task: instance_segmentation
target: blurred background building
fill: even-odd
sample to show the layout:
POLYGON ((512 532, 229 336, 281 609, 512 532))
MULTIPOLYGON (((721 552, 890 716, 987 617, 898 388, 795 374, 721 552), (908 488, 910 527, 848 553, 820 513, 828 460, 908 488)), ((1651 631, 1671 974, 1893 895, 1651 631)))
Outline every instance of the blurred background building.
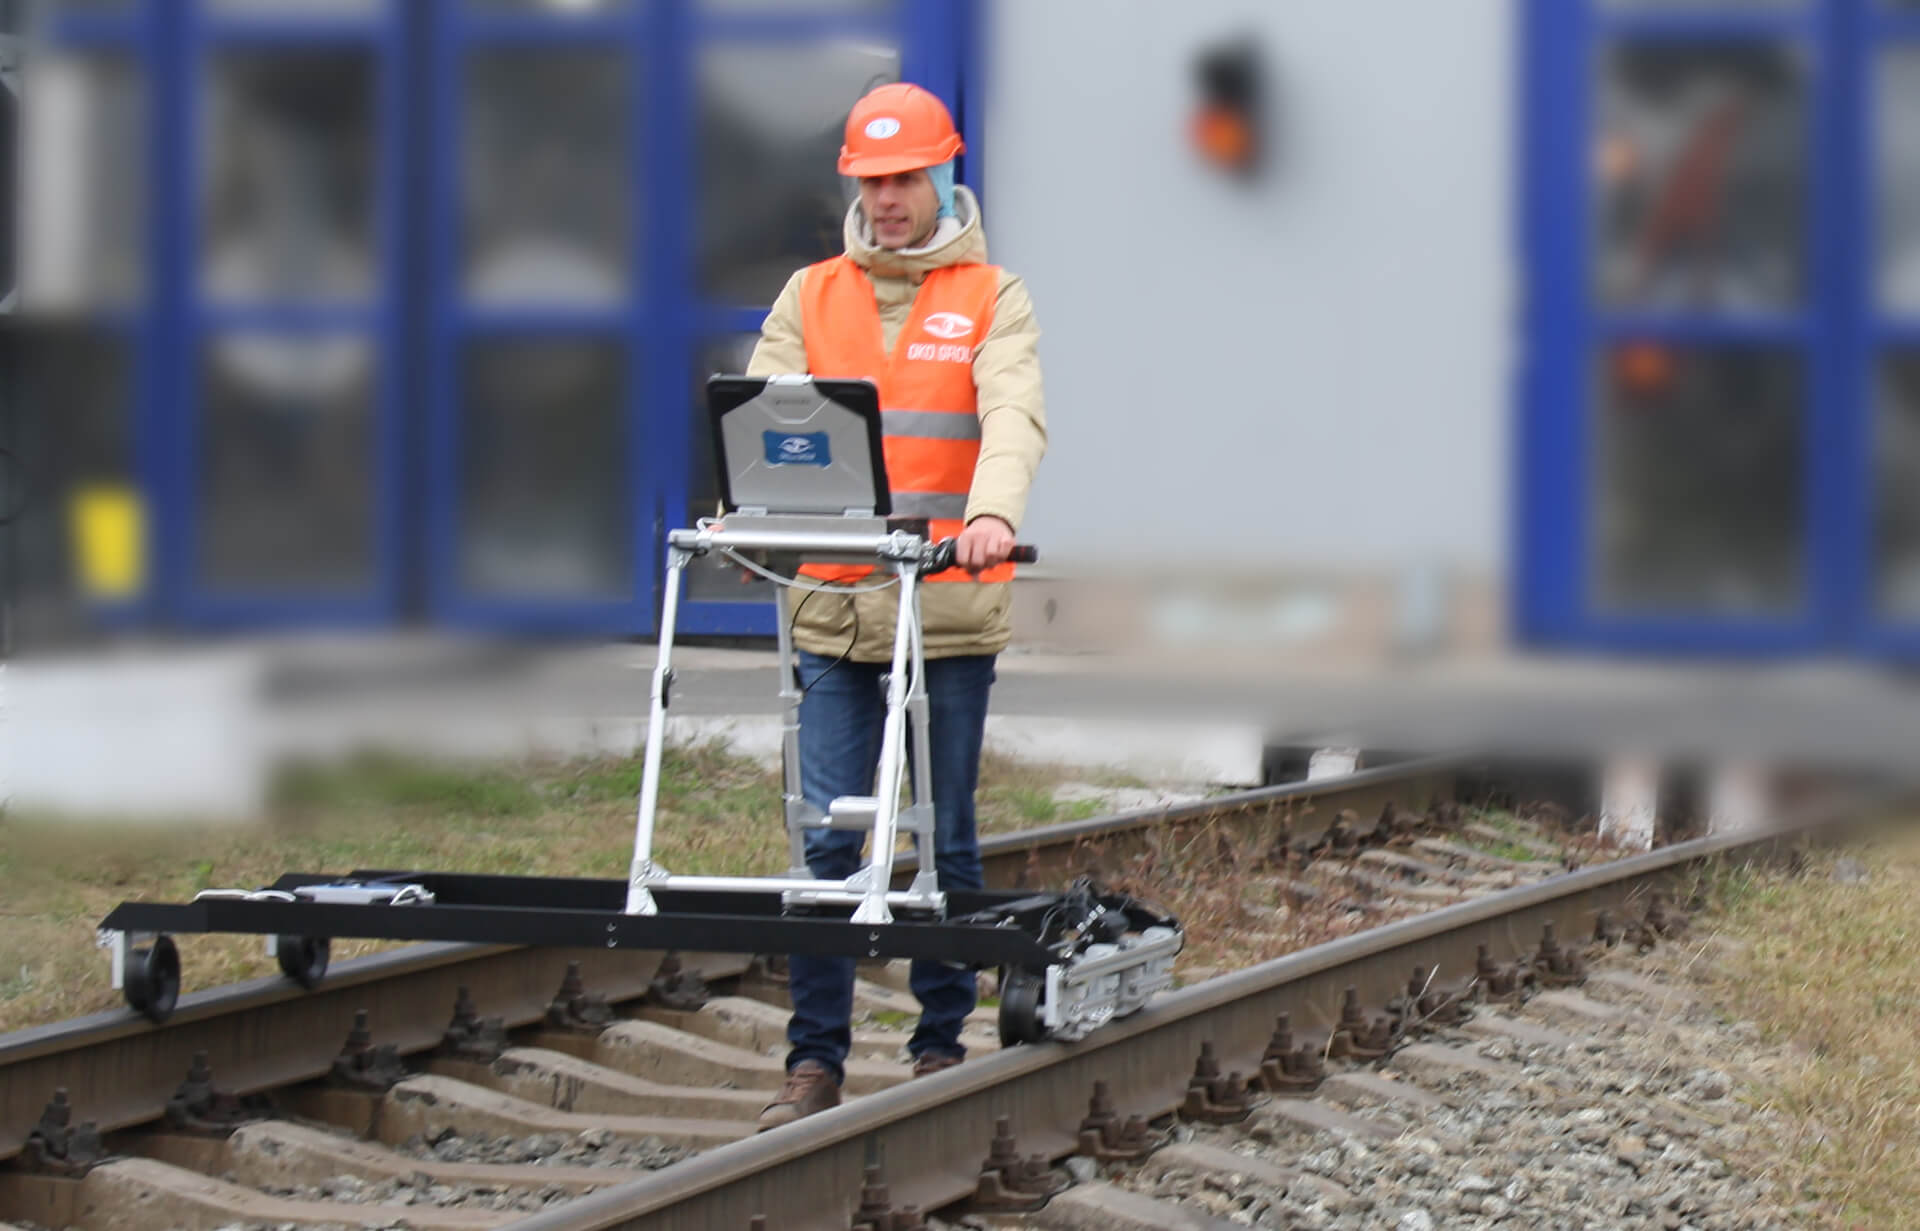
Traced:
MULTIPOLYGON (((1053 440, 1024 530, 1046 560, 1022 585, 1022 637, 1065 648, 1128 636, 1301 650, 1433 644, 1676 652, 1912 654, 1920 640, 1920 4, 1909 0, 1182 0, 92 0, 1 3, 0 80, 0 147, 19 174, 0 211, 19 247, 1 249, 0 566, 17 643, 56 642, 83 630, 449 629, 642 638, 655 631, 663 530, 712 510, 699 380, 742 365, 764 312, 792 268, 835 252, 850 191, 832 165, 846 108, 872 84, 906 77, 949 99, 970 142, 961 177, 981 192, 993 257, 1027 277, 1041 313, 1053 440)), ((696 579, 688 629, 720 637, 772 631, 764 591, 715 568, 696 579)))

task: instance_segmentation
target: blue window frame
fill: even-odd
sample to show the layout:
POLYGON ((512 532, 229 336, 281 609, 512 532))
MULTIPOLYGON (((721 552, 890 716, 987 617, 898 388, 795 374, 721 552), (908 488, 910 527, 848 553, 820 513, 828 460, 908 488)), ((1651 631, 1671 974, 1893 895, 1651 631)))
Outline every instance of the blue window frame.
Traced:
POLYGON ((143 511, 141 553, 144 564, 139 591, 131 596, 92 601, 88 613, 106 627, 128 627, 150 622, 162 611, 168 580, 164 537, 160 531, 162 504, 170 482, 161 416, 167 400, 160 395, 167 352, 163 313, 159 311, 159 262, 167 237, 165 212, 159 207, 160 185, 167 168, 164 111, 170 82, 162 69, 160 13, 150 0, 116 10, 69 9, 57 11, 46 36, 60 54, 126 73, 134 111, 145 120, 140 130, 145 157, 136 177, 147 208, 133 234, 120 237, 127 246, 127 279, 87 287, 88 337, 95 361, 115 368, 113 384, 123 404, 93 408, 98 415, 123 418, 132 459, 130 479, 143 511))
POLYGON ((1920 511, 1907 511, 1897 440, 1920 435, 1920 381, 1904 360, 1920 331, 1920 297, 1882 304, 1888 259, 1874 237, 1907 239, 1906 183, 1920 196, 1920 166, 1898 175, 1875 118, 1920 59, 1920 25, 1911 7, 1888 0, 1789 0, 1740 6, 1672 0, 1537 0, 1525 7, 1521 149, 1523 162, 1521 259, 1527 274, 1516 486, 1516 627, 1532 645, 1666 652, 1785 653, 1819 649, 1920 650, 1920 511))
MULTIPOLYGON (((609 0, 567 10, 526 0, 138 0, 121 9, 71 8, 56 32, 64 44, 126 56, 144 80, 151 196, 143 228, 144 298, 104 316, 131 353, 141 482, 150 506, 148 588, 130 616, 208 626, 392 624, 422 604, 429 621, 507 631, 650 635, 656 626, 662 534, 701 510, 706 465, 694 394, 706 365, 738 367, 785 272, 838 249, 839 183, 831 168, 843 110, 876 76, 905 76, 934 88, 977 131, 975 4, 959 0, 609 0), (809 202, 815 216, 781 206, 767 227, 739 212, 763 200, 809 202), (749 251, 739 237, 778 232, 785 246, 749 251)), ((774 612, 761 593, 705 578, 682 616, 690 634, 770 634, 774 612)))
POLYGON ((371 0, 363 6, 236 5, 213 0, 154 3, 154 44, 164 49, 163 94, 156 112, 164 164, 156 198, 158 317, 168 363, 153 374, 163 400, 154 416, 168 442, 156 517, 169 610, 193 625, 367 625, 392 621, 401 607, 405 358, 404 208, 407 122, 406 18, 404 0, 371 0))
MULTIPOLYGON (((427 444, 427 557, 433 610, 446 622, 488 628, 646 635, 656 630, 663 532, 711 508, 704 434, 695 430, 699 382, 709 370, 738 367, 787 273, 837 250, 842 197, 827 210, 821 194, 840 191, 831 163, 845 109, 874 78, 904 76, 932 87, 965 115, 961 75, 975 7, 960 0, 764 4, 738 0, 607 1, 583 14, 444 0, 434 6, 430 306, 431 389, 427 444), (624 199, 558 241, 592 258, 577 264, 622 275, 599 285, 583 272, 576 284, 542 295, 531 273, 516 284, 506 250, 529 239, 486 217, 492 198, 474 195, 488 160, 524 167, 527 159, 486 149, 488 125, 465 86, 491 54, 509 58, 523 77, 538 78, 543 63, 573 88, 626 94, 624 133, 594 133, 572 172, 624 199), (501 362, 503 372, 553 371, 548 401, 529 391, 507 406, 481 368, 487 353, 517 347, 523 363, 501 362), (541 441, 559 456, 596 459, 588 495, 552 457, 514 489, 512 470, 541 441), (543 404, 583 417, 613 399, 625 413, 597 419, 569 454, 543 404), (600 543, 592 558, 540 571, 559 543, 600 543), (485 231, 497 238, 487 277, 475 279, 473 247, 485 231), (544 513, 555 528, 548 539, 532 524, 544 513), (585 370, 596 365, 605 379, 595 388, 585 370)), ((775 615, 765 592, 713 567, 692 578, 680 626, 693 635, 770 635, 775 615)), ((535 130, 554 95, 531 89, 518 113, 535 130)), ((532 208, 527 216, 550 226, 553 213, 532 208)))
POLYGON ((1920 511, 1913 506, 1920 466, 1912 445, 1920 425, 1920 400, 1913 383, 1920 350, 1920 162, 1915 161, 1914 120, 1920 116, 1920 10, 1907 0, 1885 0, 1853 15, 1857 32, 1856 89, 1847 98, 1856 117, 1853 156, 1863 169, 1848 214, 1860 239, 1856 320, 1848 353, 1853 394, 1862 410, 1848 440, 1849 502, 1845 513, 1859 528, 1848 576, 1858 597, 1860 636, 1868 652, 1920 658, 1920 511))

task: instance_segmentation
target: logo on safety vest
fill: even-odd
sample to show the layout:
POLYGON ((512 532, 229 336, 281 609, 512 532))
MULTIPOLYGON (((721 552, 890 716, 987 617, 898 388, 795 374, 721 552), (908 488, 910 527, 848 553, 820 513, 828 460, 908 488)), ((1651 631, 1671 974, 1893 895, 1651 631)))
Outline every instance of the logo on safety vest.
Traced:
POLYGON ((866 126, 864 131, 866 136, 871 139, 882 140, 895 136, 901 130, 901 124, 898 119, 890 117, 880 117, 869 122, 866 126))
POLYGON ((924 324, 924 331, 933 336, 946 339, 952 339, 965 336, 973 331, 975 326, 971 319, 961 314, 953 312, 937 312, 928 316, 924 324))

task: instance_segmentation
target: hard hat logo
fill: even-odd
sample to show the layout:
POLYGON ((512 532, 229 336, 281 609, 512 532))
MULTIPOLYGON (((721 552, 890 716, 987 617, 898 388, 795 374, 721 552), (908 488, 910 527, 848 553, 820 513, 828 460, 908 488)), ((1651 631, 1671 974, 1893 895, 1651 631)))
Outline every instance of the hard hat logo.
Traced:
POLYGON ((838 166, 840 174, 859 177, 885 176, 937 166, 948 162, 965 149, 946 104, 932 92, 908 83, 891 83, 877 88, 855 103, 847 119, 838 166))

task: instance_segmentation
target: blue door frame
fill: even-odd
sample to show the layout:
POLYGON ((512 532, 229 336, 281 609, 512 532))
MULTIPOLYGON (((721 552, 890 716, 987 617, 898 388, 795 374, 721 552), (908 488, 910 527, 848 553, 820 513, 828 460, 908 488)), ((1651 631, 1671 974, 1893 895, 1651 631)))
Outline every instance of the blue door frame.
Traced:
POLYGON ((365 12, 324 15, 214 9, 204 0, 157 0, 165 57, 161 147, 167 154, 156 197, 163 202, 163 241, 155 253, 161 322, 171 367, 155 377, 164 401, 158 412, 168 446, 158 512, 163 573, 171 580, 162 593, 177 618, 202 628, 304 624, 354 628, 389 623, 398 616, 402 599, 405 281, 403 267, 408 116, 405 0, 382 0, 365 12), (359 304, 309 305, 268 299, 241 304, 211 304, 200 284, 201 220, 193 207, 205 162, 202 82, 208 79, 213 57, 232 51, 298 52, 339 48, 367 55, 372 71, 374 278, 367 301, 359 304), (349 337, 367 345, 372 366, 368 467, 371 497, 368 583, 361 587, 255 590, 212 584, 205 576, 200 536, 205 392, 198 358, 209 339, 238 333, 282 339, 349 337))
POLYGON ((98 601, 89 612, 104 628, 132 628, 158 621, 166 609, 164 597, 172 573, 164 556, 170 542, 161 532, 162 505, 169 482, 164 414, 169 408, 162 394, 169 355, 160 308, 160 255, 170 234, 171 214, 161 206, 159 186, 169 172, 168 151, 163 145, 164 116, 175 84, 159 68, 164 59, 164 23, 157 3, 122 11, 63 11, 49 32, 50 40, 63 52, 77 56, 110 58, 126 62, 138 76, 143 103, 147 156, 143 170, 150 206, 140 245, 146 257, 138 301, 95 310, 91 323, 126 351, 130 404, 126 407, 134 456, 135 479, 148 511, 142 522, 141 556, 146 563, 142 588, 134 595, 98 601))
POLYGON ((1815 0, 1779 9, 1685 11, 1612 8, 1594 0, 1528 0, 1520 44, 1520 259, 1528 295, 1519 321, 1524 357, 1517 374, 1514 615, 1520 640, 1533 646, 1610 651, 1755 656, 1842 651, 1920 653, 1920 629, 1890 626, 1873 614, 1872 372, 1885 346, 1916 334, 1880 317, 1871 293, 1874 223, 1873 88, 1877 51, 1895 41, 1920 41, 1920 20, 1883 9, 1878 0, 1815 0), (1793 45, 1802 52, 1806 79, 1804 239, 1808 272, 1797 309, 1766 313, 1616 312, 1599 307, 1591 281, 1591 164, 1597 56, 1610 46, 1753 42, 1793 45), (1780 349, 1799 357, 1802 379, 1803 586, 1799 608, 1778 617, 1743 617, 1678 611, 1604 611, 1589 590, 1596 550, 1591 532, 1596 452, 1588 433, 1594 412, 1590 363, 1602 344, 1629 341, 1780 349))
MULTIPOLYGON (((469 628, 647 636, 657 629, 664 531, 683 522, 691 491, 690 384, 695 358, 707 338, 757 333, 769 305, 717 302, 697 291, 693 259, 698 237, 694 135, 697 85, 692 68, 702 47, 715 43, 796 43, 846 36, 874 37, 900 46, 903 76, 930 86, 966 115, 962 67, 969 63, 976 7, 967 0, 904 0, 876 11, 842 12, 707 13, 694 0, 656 0, 592 16, 477 15, 450 4, 437 4, 432 30, 434 95, 431 206, 434 257, 429 314, 433 366, 428 430, 427 555, 433 609, 440 620, 469 628), (477 310, 463 304, 459 284, 459 81, 468 49, 538 43, 623 48, 637 69, 632 149, 638 221, 626 303, 607 310, 477 310), (457 574, 461 421, 457 358, 465 339, 478 336, 600 337, 624 342, 629 372, 627 417, 633 592, 621 598, 510 600, 466 593, 457 574)), ((693 600, 683 604, 679 626, 694 635, 771 635, 775 616, 770 603, 693 600)))
MULTIPOLYGON (((207 627, 378 626, 397 622, 421 599, 432 623, 511 632, 649 636, 657 626, 663 536, 689 504, 691 458, 689 381, 698 347, 714 336, 756 333, 769 304, 716 302, 696 292, 692 255, 697 237, 693 135, 696 52, 711 42, 790 43, 849 36, 881 37, 901 49, 901 75, 936 90, 955 110, 978 150, 980 122, 980 7, 974 0, 896 0, 866 9, 809 12, 803 2, 759 12, 707 11, 698 0, 644 0, 592 14, 489 12, 458 0, 381 0, 367 12, 334 16, 218 9, 208 0, 144 0, 123 11, 67 12, 53 33, 64 47, 124 54, 139 64, 148 90, 149 184, 147 302, 107 320, 134 352, 135 422, 147 507, 148 589, 120 618, 207 627), (464 54, 475 48, 545 45, 617 46, 635 67, 631 150, 637 193, 627 299, 606 309, 481 308, 462 301, 459 273, 459 93, 464 54), (208 303, 199 286, 200 84, 210 58, 229 48, 302 50, 320 46, 363 47, 374 60, 378 230, 375 292, 366 304, 316 308, 290 302, 208 303), (611 598, 510 598, 466 593, 458 576, 461 421, 457 356, 470 338, 539 338, 613 340, 624 355, 625 472, 631 497, 632 593, 611 598), (348 592, 252 592, 212 586, 203 575, 200 541, 205 398, 198 357, 208 339, 240 330, 282 339, 345 332, 370 344, 376 375, 368 471, 373 495, 371 584, 348 592)), ((770 604, 691 601, 682 608, 682 629, 694 635, 771 635, 774 617, 770 604)), ((978 155, 962 159, 961 180, 979 190, 978 155)))

